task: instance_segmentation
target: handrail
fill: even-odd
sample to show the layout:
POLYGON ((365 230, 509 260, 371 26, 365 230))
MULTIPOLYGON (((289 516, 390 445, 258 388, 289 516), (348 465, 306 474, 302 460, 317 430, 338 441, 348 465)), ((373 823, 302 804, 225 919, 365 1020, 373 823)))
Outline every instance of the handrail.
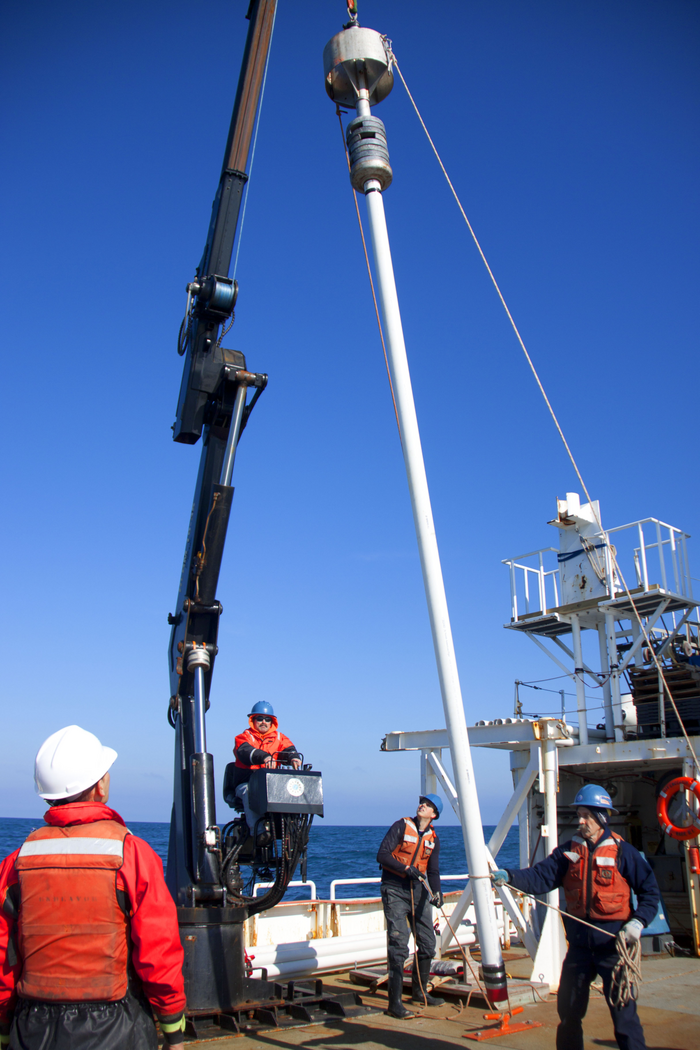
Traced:
MULTIPOLYGON (((289 882, 288 887, 309 886, 311 889, 311 895, 310 900, 314 901, 317 900, 317 894, 316 885, 311 879, 304 882, 298 880, 289 882)), ((254 885, 253 892, 253 897, 257 896, 257 890, 260 888, 268 888, 274 886, 275 882, 259 882, 254 885)), ((287 901, 283 903, 297 903, 287 901)))
POLYGON ((635 521, 603 530, 607 533, 615 532, 631 528, 637 525, 642 525, 650 523, 656 524, 671 531, 684 534, 687 538, 691 538, 691 535, 686 533, 681 529, 675 526, 672 526, 658 519, 650 517, 635 521))
POLYGON ((335 887, 339 885, 370 884, 376 884, 381 882, 381 877, 366 877, 368 878, 346 879, 339 879, 331 881, 330 886, 330 900, 334 901, 337 899, 335 895, 335 887))
MULTIPOLYGON (((691 536, 685 531, 653 517, 649 517, 604 530, 601 537, 605 544, 605 585, 610 596, 615 597, 622 589, 614 566, 612 538, 618 540, 616 534, 627 532, 632 543, 624 542, 625 560, 631 556, 638 583, 645 592, 652 589, 656 577, 663 592, 675 587, 675 593, 684 597, 693 597, 686 542, 691 536), (645 526, 650 526, 651 535, 645 535, 645 526), (654 552, 653 565, 649 560, 650 552, 654 552), (632 537, 636 531, 637 546, 632 537)), ((560 554, 557 548, 550 546, 502 560, 510 570, 511 620, 516 623, 524 616, 531 615, 535 601, 539 601, 539 611, 544 615, 548 607, 557 608, 560 598, 559 591, 560 577, 559 566, 553 569, 545 569, 544 556, 549 553, 560 554), (549 601, 547 592, 550 587, 554 589, 554 602, 549 601), (523 564, 529 558, 538 559, 539 565, 523 564)), ((622 564, 622 551, 618 551, 617 556, 622 564)))
POLYGON ((518 555, 507 559, 502 559, 502 564, 508 564, 511 562, 515 562, 522 559, 550 551, 559 554, 559 549, 551 546, 532 551, 525 554, 518 555))
MULTIPOLYGON (((333 880, 330 884, 330 901, 343 900, 343 898, 336 898, 335 891, 336 886, 343 885, 370 884, 381 883, 381 877, 366 877, 368 878, 342 879, 333 880)), ((463 881, 469 878, 468 874, 443 875, 440 876, 441 882, 446 881, 463 881)))

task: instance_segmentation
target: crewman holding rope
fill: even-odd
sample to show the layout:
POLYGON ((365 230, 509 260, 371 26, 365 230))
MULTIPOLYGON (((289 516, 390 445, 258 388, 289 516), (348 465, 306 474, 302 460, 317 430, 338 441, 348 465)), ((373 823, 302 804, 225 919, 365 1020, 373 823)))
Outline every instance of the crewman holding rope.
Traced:
POLYGON ((562 968, 558 996, 557 1050, 584 1050, 582 1020, 587 1011, 590 983, 599 973, 612 1018, 617 1043, 621 1050, 645 1050, 646 1044, 634 997, 617 997, 613 972, 620 962, 616 937, 620 934, 625 946, 635 946, 640 939, 642 930, 655 919, 660 898, 659 888, 650 866, 638 851, 609 829, 608 818, 614 810, 609 794, 600 786, 588 783, 576 795, 579 834, 553 851, 550 856, 532 867, 518 870, 498 869, 491 874, 496 885, 508 884, 529 894, 544 894, 563 886, 567 911, 564 920, 569 947, 562 968), (632 909, 631 890, 637 895, 637 905, 632 909))
POLYGON ((413 931, 415 946, 412 985, 412 998, 414 1002, 429 1006, 442 1006, 445 1000, 428 994, 430 967, 436 947, 431 905, 442 906, 439 867, 439 840, 432 824, 442 813, 442 802, 437 795, 420 796, 415 818, 404 818, 393 823, 379 846, 377 860, 382 869, 381 894, 387 926, 389 1015, 401 1018, 409 1018, 415 1015, 402 1005, 404 965, 408 956, 409 935, 413 931))

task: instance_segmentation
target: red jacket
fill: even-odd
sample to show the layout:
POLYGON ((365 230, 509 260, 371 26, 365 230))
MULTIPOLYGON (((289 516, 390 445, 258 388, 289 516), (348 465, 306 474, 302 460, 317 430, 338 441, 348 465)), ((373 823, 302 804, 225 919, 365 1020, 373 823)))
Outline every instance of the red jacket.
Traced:
MULTIPOLYGON (((175 905, 165 884, 161 861, 147 843, 127 832, 123 845, 123 863, 116 873, 116 888, 126 894, 130 911, 128 929, 132 963, 155 1013, 162 1016, 175 1014, 185 1008, 184 982, 182 974, 183 952, 179 937, 175 905)), ((17 850, 0 864, 0 1023, 11 1019, 23 967, 16 920, 12 916, 13 902, 19 899, 19 875, 16 862, 21 850, 17 850)), ((115 811, 98 802, 84 802, 49 808, 43 818, 53 828, 92 824, 98 821, 112 821, 125 828, 123 820, 115 811)), ((19 919, 21 924, 22 904, 19 900, 19 919)))
POLYGON ((264 768, 262 763, 253 763, 249 760, 254 750, 262 751, 272 756, 286 750, 296 751, 294 745, 288 737, 279 731, 277 718, 272 715, 270 727, 265 734, 261 734, 253 720, 253 716, 249 716, 249 728, 235 738, 234 753, 237 768, 252 769, 264 768))

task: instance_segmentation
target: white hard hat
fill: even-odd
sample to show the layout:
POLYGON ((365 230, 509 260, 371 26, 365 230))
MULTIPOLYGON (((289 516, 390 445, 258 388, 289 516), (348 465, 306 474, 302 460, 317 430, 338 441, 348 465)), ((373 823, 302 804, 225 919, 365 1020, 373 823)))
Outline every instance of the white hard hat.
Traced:
POLYGON ((74 724, 54 733, 42 744, 35 758, 35 781, 37 793, 46 800, 57 800, 79 794, 91 787, 104 777, 117 757, 117 751, 103 745, 95 735, 74 724))

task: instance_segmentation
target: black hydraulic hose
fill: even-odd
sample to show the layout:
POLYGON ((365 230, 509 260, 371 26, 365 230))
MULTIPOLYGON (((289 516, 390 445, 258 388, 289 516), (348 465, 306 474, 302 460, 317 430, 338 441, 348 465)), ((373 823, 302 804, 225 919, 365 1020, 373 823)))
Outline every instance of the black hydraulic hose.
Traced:
POLYGON ((282 847, 280 859, 273 887, 261 897, 244 897, 243 901, 247 908, 249 915, 254 915, 273 907, 281 901, 288 887, 308 838, 308 816, 298 817, 286 814, 282 818, 282 847))

